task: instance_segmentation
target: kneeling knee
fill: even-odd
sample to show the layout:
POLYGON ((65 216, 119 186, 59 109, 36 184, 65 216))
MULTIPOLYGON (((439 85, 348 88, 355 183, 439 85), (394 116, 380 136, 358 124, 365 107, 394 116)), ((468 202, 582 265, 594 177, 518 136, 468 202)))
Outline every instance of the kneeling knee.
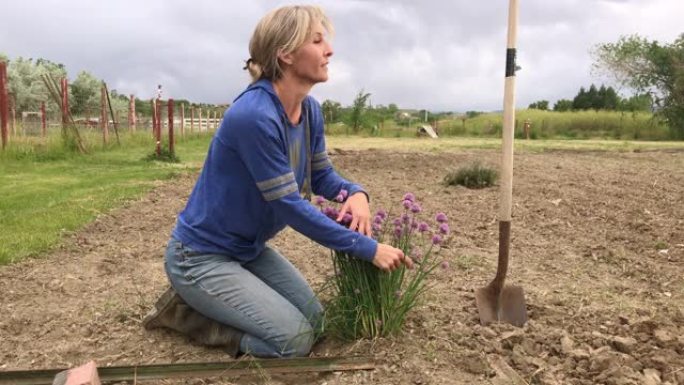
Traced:
POLYGON ((285 358, 302 357, 308 356, 314 343, 314 333, 313 328, 309 327, 303 330, 299 330, 299 332, 291 334, 281 346, 280 351, 280 355, 285 358))

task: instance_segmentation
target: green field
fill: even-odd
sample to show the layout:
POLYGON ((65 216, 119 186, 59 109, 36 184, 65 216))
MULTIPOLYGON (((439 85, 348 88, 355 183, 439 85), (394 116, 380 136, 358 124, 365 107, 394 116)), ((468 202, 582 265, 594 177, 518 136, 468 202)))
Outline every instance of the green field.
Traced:
MULTIPOLYGON (((154 145, 149 135, 122 135, 122 146, 111 145, 105 150, 91 143, 98 143, 98 137, 87 138, 91 153, 87 155, 74 155, 59 149, 59 138, 54 138, 48 143, 38 141, 16 140, 4 152, 0 152, 0 240, 0 264, 6 264, 39 254, 56 245, 64 235, 79 229, 99 215, 121 205, 124 201, 138 198, 155 186, 156 182, 187 172, 196 172, 202 165, 211 135, 196 136, 179 141, 176 148, 181 163, 150 162, 143 159, 154 150, 154 145)), ((501 140, 492 138, 387 138, 352 136, 328 136, 327 143, 329 149, 365 150, 444 152, 477 149, 499 150, 501 140)), ((661 149, 684 150, 684 142, 647 142, 603 140, 515 140, 516 151, 542 152, 552 150, 585 151, 635 151, 661 149)))
MULTIPOLYGON (((647 112, 605 111, 588 110, 559 112, 530 109, 521 109, 516 111, 515 130, 516 138, 523 138, 523 122, 530 121, 530 139, 597 139, 620 140, 645 140, 658 141, 676 138, 671 130, 657 117, 647 112)), ((441 137, 501 137, 502 125, 502 113, 482 113, 475 116, 451 116, 434 121, 425 122, 417 118, 397 123, 394 119, 388 119, 372 128, 362 128, 361 132, 365 135, 379 137, 415 137, 417 126, 424 124, 429 124, 435 127, 441 137)), ((326 132, 330 134, 347 134, 352 131, 349 126, 339 122, 327 125, 326 132)))
POLYGON ((55 245, 64 234, 80 228, 100 214, 118 206, 123 202, 140 196, 153 187, 156 181, 172 178, 180 173, 198 170, 205 155, 210 136, 200 136, 178 142, 177 153, 182 163, 169 163, 143 160, 155 149, 151 138, 139 136, 122 137, 122 147, 112 146, 105 151, 92 148, 89 155, 75 155, 60 151, 55 143, 41 144, 21 142, 12 143, 5 152, 0 153, 0 243, 0 264, 9 263, 44 251, 55 245))

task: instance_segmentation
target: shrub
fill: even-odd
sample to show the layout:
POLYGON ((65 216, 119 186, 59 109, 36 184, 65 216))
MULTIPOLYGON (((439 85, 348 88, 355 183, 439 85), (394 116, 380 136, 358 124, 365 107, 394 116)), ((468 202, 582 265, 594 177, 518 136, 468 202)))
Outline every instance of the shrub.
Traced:
POLYGON ((485 166, 477 162, 470 165, 463 167, 456 171, 449 172, 444 179, 444 183, 447 185, 461 185, 468 188, 478 189, 493 186, 498 177, 498 173, 495 169, 485 166))
MULTIPOLYGON (((370 263, 338 251, 331 251, 335 275, 331 278, 332 298, 327 305, 326 316, 326 333, 344 340, 349 340, 394 335, 401 331, 407 315, 417 304, 421 296, 428 288, 426 279, 440 266, 444 269, 448 268, 447 261, 437 261, 436 254, 449 231, 446 215, 440 212, 436 217, 436 223, 433 229, 427 222, 419 221, 418 216, 422 209, 413 194, 407 193, 402 202, 404 208, 401 216, 390 222, 388 215, 384 210, 378 211, 373 220, 373 235, 379 242, 388 243, 400 249, 414 261, 414 268, 410 271, 403 266, 391 272, 383 272, 370 263)), ((336 219, 339 213, 335 207, 324 207, 325 201, 320 197, 318 202, 323 212, 331 218, 336 219)), ((348 214, 342 221, 342 225, 348 226, 352 217, 348 214)), ((339 202, 346 199, 346 193, 342 192, 338 197, 339 202)))

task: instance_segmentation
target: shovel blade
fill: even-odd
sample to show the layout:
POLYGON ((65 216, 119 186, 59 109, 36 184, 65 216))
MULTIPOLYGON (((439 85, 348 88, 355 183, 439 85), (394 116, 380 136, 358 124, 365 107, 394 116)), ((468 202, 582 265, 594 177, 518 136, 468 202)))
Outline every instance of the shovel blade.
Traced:
POLYGON ((527 321, 527 315, 525 299, 523 290, 521 286, 506 285, 498 292, 489 286, 477 289, 475 293, 476 304, 482 325, 487 325, 494 322, 505 322, 521 328, 527 321))

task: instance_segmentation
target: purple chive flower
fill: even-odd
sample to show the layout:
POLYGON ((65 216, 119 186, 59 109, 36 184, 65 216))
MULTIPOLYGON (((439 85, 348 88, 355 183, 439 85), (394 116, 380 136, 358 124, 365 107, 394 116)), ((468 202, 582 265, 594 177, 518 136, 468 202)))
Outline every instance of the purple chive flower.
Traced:
POLYGON ((402 228, 400 227, 396 227, 394 230, 394 234, 396 238, 400 238, 402 236, 403 232, 402 228))
POLYGON ((429 225, 427 223, 423 222, 422 221, 419 225, 418 229, 420 233, 427 231, 429 229, 429 225))
POLYGON ((410 209, 413 203, 411 202, 413 201, 408 200, 404 200, 402 203, 404 208, 408 210, 409 209, 410 209))
POLYGON ((377 223, 373 223, 372 226, 372 230, 376 232, 380 232, 382 230, 382 226, 381 225, 377 223))
POLYGON ((331 207, 324 207, 322 213, 323 211, 323 214, 330 218, 336 219, 336 217, 335 212, 334 214, 335 209, 331 207))
POLYGON ((340 202, 340 203, 344 201, 344 196, 342 194, 338 194, 335 199, 336 202, 340 202))
POLYGON ((319 206, 322 206, 325 202, 325 198, 321 196, 317 196, 315 200, 315 204, 319 206))
POLYGON ((436 234, 432 237, 432 244, 435 245, 439 245, 442 241, 442 239, 440 235, 436 234))
POLYGON ((415 261, 420 261, 422 258, 422 254, 421 250, 417 249, 413 249, 411 252, 410 257, 415 261))
POLYGON ((376 214, 377 217, 381 217, 383 220, 387 218, 387 213, 386 211, 381 209, 382 210, 378 210, 376 214))
POLYGON ((341 221, 342 224, 347 225, 351 224, 353 217, 351 214, 347 213, 345 213, 341 221))
POLYGON ((445 235, 449 234, 450 229, 447 223, 441 223, 439 227, 439 231, 440 233, 445 235))
POLYGON ((348 196, 348 191, 345 189, 341 189, 339 193, 343 198, 344 201, 348 196))
POLYGON ((444 223, 448 221, 446 214, 445 214, 442 212, 438 213, 437 213, 435 217, 435 220, 440 223, 444 223))
POLYGON ((447 270, 449 267, 449 262, 447 261, 442 261, 440 265, 443 270, 447 270))
POLYGON ((412 230, 416 230, 417 229, 419 225, 417 224, 419 223, 414 220, 412 220, 410 226, 410 227, 412 230))
POLYGON ((392 225, 398 226, 402 226, 402 220, 399 218, 395 218, 397 219, 394 219, 392 223, 394 224, 392 225))
POLYGON ((413 213, 420 213, 422 210, 421 206, 419 204, 415 203, 412 203, 410 207, 410 211, 413 213))
POLYGON ((415 200, 415 195, 412 193, 409 192, 404 195, 403 200, 407 200, 411 202, 414 202, 415 200))
POLYGON ((411 218, 408 214, 404 213, 401 217, 401 220, 403 224, 409 224, 411 218))
POLYGON ((377 214, 374 218, 373 223, 378 224, 382 224, 384 219, 385 218, 383 218, 378 215, 377 214))

